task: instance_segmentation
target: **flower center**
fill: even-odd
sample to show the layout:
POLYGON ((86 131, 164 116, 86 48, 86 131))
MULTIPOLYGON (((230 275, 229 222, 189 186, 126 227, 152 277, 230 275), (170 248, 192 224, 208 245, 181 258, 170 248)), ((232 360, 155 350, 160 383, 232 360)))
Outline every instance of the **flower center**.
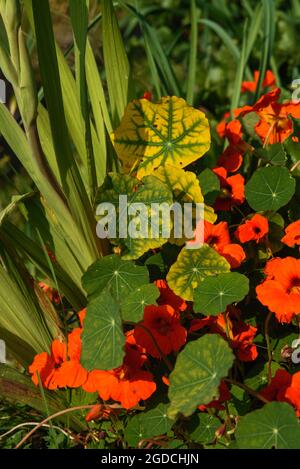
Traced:
POLYGON ((218 196, 222 199, 226 199, 231 197, 232 195, 229 189, 230 188, 223 188, 220 191, 220 195, 218 196))
POLYGON ((167 335, 170 331, 170 323, 166 320, 162 318, 157 318, 154 322, 154 327, 160 335, 167 335))
POLYGON ((300 294, 300 278, 296 277, 295 277, 291 279, 291 281, 289 293, 298 294, 300 294))

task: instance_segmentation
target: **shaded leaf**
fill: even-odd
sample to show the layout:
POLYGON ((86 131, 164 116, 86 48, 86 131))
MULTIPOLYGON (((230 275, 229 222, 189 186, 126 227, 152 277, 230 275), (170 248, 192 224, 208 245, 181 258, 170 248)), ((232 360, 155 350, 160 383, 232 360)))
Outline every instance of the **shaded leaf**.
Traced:
POLYGON ((160 294, 159 290, 154 284, 142 285, 144 286, 139 287, 124 297, 121 301, 121 311, 122 317, 124 321, 134 322, 138 322, 142 320, 144 315, 144 310, 145 306, 149 305, 156 304, 156 301, 160 294))

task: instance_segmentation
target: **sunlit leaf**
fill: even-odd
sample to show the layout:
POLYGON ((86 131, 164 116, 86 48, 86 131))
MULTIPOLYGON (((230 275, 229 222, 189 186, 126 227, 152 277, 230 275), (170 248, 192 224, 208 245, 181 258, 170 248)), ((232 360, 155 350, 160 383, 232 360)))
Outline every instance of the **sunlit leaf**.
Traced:
POLYGON ((199 404, 207 404, 219 396, 219 387, 221 379, 226 376, 233 362, 234 356, 229 346, 220 336, 209 334, 195 341, 188 343, 184 349, 178 356, 174 369, 170 375, 169 399, 171 403, 168 413, 169 418, 175 418, 179 412, 188 417, 192 414, 199 404))
POLYGON ((156 104, 144 99, 134 100, 127 107, 120 125, 114 133, 115 148, 127 171, 131 169, 133 165, 139 164, 137 175, 141 178, 146 175, 152 174, 153 170, 162 165, 169 164, 182 168, 203 156, 210 147, 210 132, 208 122, 203 112, 188 106, 184 99, 173 97, 163 97, 160 102, 156 104))
POLYGON ((167 280, 170 287, 176 294, 187 300, 193 300, 195 288, 208 276, 215 275, 230 271, 230 264, 212 248, 209 246, 204 244, 200 249, 189 249, 183 248, 180 253, 175 263, 171 267, 167 276, 167 280))

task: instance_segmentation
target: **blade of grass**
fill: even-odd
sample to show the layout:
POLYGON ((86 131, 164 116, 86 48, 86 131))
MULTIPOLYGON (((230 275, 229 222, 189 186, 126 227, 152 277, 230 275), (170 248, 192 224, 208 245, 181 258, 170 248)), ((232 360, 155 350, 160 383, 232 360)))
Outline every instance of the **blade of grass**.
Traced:
POLYGON ((257 100, 260 94, 267 67, 270 62, 272 51, 274 39, 275 29, 275 9, 273 0, 263 0, 263 19, 264 17, 263 26, 263 45, 260 63, 259 72, 259 78, 254 98, 254 102, 257 100))
POLYGON ((103 29, 102 33, 103 41, 103 50, 105 67, 107 78, 107 83, 110 101, 112 118, 114 125, 118 124, 123 116, 125 108, 130 99, 130 67, 118 24, 113 4, 111 0, 102 0, 102 21, 103 29))
POLYGON ((83 117, 84 125, 85 144, 87 157, 88 189, 91 200, 93 201, 97 187, 97 179, 94 155, 92 141, 90 121, 90 107, 87 87, 86 72, 86 55, 88 24, 89 0, 70 0, 69 4, 72 24, 75 48, 75 69, 77 86, 79 90, 81 112, 83 117))
POLYGON ((231 113, 233 113, 233 110, 238 107, 241 91, 241 87, 245 69, 246 65, 246 53, 247 33, 247 20, 244 26, 242 47, 240 60, 237 67, 236 76, 233 88, 233 92, 231 102, 231 113))
POLYGON ((197 10, 195 0, 191 0, 190 11, 191 32, 190 45, 189 66, 187 84, 187 90, 186 99, 189 104, 193 105, 194 101, 195 83, 196 78, 197 62, 197 54, 198 32, 198 25, 197 10))

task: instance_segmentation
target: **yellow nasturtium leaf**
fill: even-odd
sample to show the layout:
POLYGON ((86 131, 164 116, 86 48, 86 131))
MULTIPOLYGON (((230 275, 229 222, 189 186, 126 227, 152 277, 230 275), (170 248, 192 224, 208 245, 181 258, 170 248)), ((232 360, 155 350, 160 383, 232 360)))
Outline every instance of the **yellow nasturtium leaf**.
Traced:
POLYGON ((127 172, 134 166, 138 166, 137 177, 141 178, 150 174, 160 166, 167 164, 183 168, 204 155, 210 147, 210 133, 209 124, 203 112, 188 105, 184 99, 173 96, 171 97, 163 97, 157 104, 144 99, 133 100, 127 107, 119 127, 115 131, 113 138, 116 151, 127 172))
POLYGON ((189 249, 183 248, 180 253, 176 261, 172 266, 167 276, 167 281, 170 288, 178 295, 186 300, 193 301, 194 297, 194 290, 205 277, 224 273, 230 271, 230 266, 226 259, 220 255, 212 248, 205 243, 200 249, 189 249))
MULTIPOLYGON (((158 168, 153 174, 170 188, 174 194, 175 200, 179 197, 180 201, 185 202, 204 203, 204 199, 198 179, 195 173, 167 164, 158 168)), ((204 217, 207 222, 214 223, 218 217, 214 212, 213 208, 206 205, 204 205, 204 217)))

